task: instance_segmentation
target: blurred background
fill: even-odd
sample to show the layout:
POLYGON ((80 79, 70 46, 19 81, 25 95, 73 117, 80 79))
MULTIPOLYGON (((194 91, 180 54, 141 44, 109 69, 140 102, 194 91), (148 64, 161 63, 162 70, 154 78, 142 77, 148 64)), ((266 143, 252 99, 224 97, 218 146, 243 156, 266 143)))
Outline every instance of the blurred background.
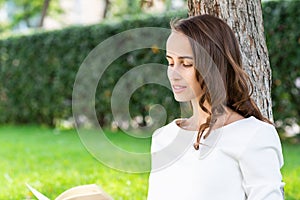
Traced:
MULTIPOLYGON (((54 125, 72 116, 70 108, 72 87, 75 75, 80 65, 91 50, 103 40, 115 34, 134 27, 151 26, 167 27, 170 18, 187 16, 187 2, 183 0, 93 0, 86 1, 80 0, 5 0, 0 0, 0 14, 1 74, 0 95, 1 99, 0 110, 3 114, 0 118, 0 123, 38 123, 54 125)), ((300 133, 299 120, 300 111, 299 102, 300 85, 299 50, 300 38, 298 25, 299 1, 263 1, 263 12, 265 31, 272 71, 272 92, 274 119, 283 136, 292 137, 294 142, 300 141, 294 136, 300 133)), ((154 45, 152 51, 135 51, 116 61, 110 68, 111 73, 104 82, 97 103, 109 109, 109 99, 112 88, 118 79, 114 77, 120 75, 133 67, 143 63, 151 62, 165 63, 164 55, 154 45), (123 69, 115 69, 114 66, 120 66, 121 63, 123 69), (108 100, 104 102, 103 96, 107 96, 108 100), (118 74, 113 70, 121 70, 118 74)), ((139 118, 145 123, 145 118, 153 102, 166 102, 170 108, 177 104, 164 95, 163 99, 153 99, 149 101, 145 100, 142 106, 136 100, 142 96, 136 94, 137 98, 131 97, 138 109, 133 109, 132 115, 139 118)), ((102 125, 109 125, 114 122, 109 113, 99 108, 98 118, 102 125)), ((178 116, 178 112, 172 115, 168 119, 178 116)), ((146 93, 145 98, 148 93, 141 88, 141 92, 146 93)), ((163 104, 168 111, 168 106, 163 104)))
POLYGON ((1 0, 1 29, 2 34, 6 32, 22 32, 22 33, 39 28, 44 30, 59 29, 72 25, 82 25, 97 24, 104 20, 116 17, 121 17, 138 14, 151 13, 163 13, 171 10, 184 9, 186 2, 183 0, 118 0, 90 0, 86 1, 82 0, 35 0, 31 1, 27 0, 22 1, 20 0, 11 0, 5 1, 1 0))
MULTIPOLYGON (((187 0, 0 0, 0 143, 2 160, 0 164, 0 199, 32 199, 32 195, 26 190, 24 182, 33 182, 35 187, 48 194, 53 198, 66 189, 75 185, 93 181, 100 185, 117 199, 144 199, 147 191, 147 174, 137 175, 123 173, 101 166, 85 150, 76 134, 75 121, 72 116, 72 91, 76 74, 81 64, 90 52, 102 41, 120 32, 138 27, 169 27, 170 19, 187 16, 187 0)), ((300 1, 262 1, 265 35, 267 43, 272 72, 272 100, 274 120, 283 143, 286 165, 283 170, 286 186, 287 199, 300 199, 300 89, 300 1)), ((106 128, 110 138, 121 146, 128 149, 137 146, 133 151, 148 151, 151 142, 149 138, 143 141, 127 138, 117 126, 111 113, 110 99, 114 86, 121 76, 129 70, 144 63, 159 63, 166 64, 164 51, 158 48, 154 43, 151 49, 141 49, 124 54, 113 62, 105 72, 98 85, 95 101, 97 119, 101 126, 106 128)), ((142 86, 131 96, 129 108, 132 118, 119 126, 123 128, 145 126, 151 124, 150 109, 154 104, 160 104, 165 108, 168 121, 180 116, 180 106, 174 99, 171 91, 159 85, 150 84, 142 86)), ((80 123, 89 124, 83 116, 80 123)))

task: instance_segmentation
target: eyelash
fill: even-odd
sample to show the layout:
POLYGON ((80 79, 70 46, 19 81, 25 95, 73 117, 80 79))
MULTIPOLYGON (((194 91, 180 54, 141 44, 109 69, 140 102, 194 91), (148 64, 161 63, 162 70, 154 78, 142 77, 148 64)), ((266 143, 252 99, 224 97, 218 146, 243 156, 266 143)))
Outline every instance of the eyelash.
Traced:
MULTIPOLYGON (((184 67, 192 67, 194 65, 192 64, 186 64, 188 65, 183 64, 184 67)), ((171 67, 175 64, 169 64, 170 67, 171 65, 171 67)))

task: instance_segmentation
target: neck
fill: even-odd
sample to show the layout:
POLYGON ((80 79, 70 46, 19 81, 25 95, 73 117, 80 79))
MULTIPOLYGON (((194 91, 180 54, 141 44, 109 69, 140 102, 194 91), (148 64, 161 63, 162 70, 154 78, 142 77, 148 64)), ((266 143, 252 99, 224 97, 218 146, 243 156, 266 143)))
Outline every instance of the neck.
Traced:
MULTIPOLYGON (((206 122, 206 120, 209 115, 209 114, 204 111, 204 109, 203 111, 199 105, 199 99, 193 99, 191 101, 193 112, 193 114, 189 119, 188 125, 189 124, 193 127, 199 128, 200 124, 202 124, 206 122)), ((220 116, 220 117, 216 125, 216 127, 225 125, 230 123, 233 121, 244 118, 242 115, 231 116, 236 114, 234 111, 227 107, 225 107, 225 111, 224 115, 220 116)), ((207 108, 207 110, 211 111, 211 107, 206 101, 203 106, 207 108)))
MULTIPOLYGON (((210 115, 203 110, 201 108, 199 105, 199 99, 192 99, 191 102, 193 113, 193 114, 184 124, 186 125, 183 125, 190 128, 188 129, 197 130, 198 130, 201 124, 205 123, 207 118, 210 115)), ((204 105, 209 111, 210 109, 210 107, 208 103, 205 103, 204 105)))

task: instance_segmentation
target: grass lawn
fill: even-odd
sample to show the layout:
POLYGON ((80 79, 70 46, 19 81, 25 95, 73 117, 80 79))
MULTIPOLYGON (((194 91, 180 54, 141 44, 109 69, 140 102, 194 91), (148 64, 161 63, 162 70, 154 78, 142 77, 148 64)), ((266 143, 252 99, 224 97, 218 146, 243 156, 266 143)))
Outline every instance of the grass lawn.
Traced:
MULTIPOLYGON (((58 131, 46 128, 33 126, 16 127, 14 126, 0 127, 0 153, 1 157, 0 168, 0 199, 6 200, 11 199, 34 199, 24 184, 28 183, 47 196, 51 199, 53 199, 66 189, 79 185, 85 184, 96 183, 116 199, 145 199, 147 191, 147 184, 148 174, 133 174, 118 171, 105 166, 89 154, 81 142, 76 131, 58 131)), ((142 151, 148 150, 150 143, 149 138, 143 145, 133 145, 134 141, 130 141, 123 136, 111 138, 114 140, 120 142, 123 147, 131 148, 135 146, 142 151)))
POLYGON ((283 147, 283 151, 285 164, 282 170, 283 177, 285 184, 286 182, 285 189, 286 200, 300 200, 300 144, 285 144, 284 142, 283 147))
MULTIPOLYGON (((92 156, 87 151, 81 142, 76 131, 59 131, 43 127, 33 126, 2 126, 0 129, 0 153, 1 157, 0 168, 0 199, 14 199, 34 199, 24 184, 29 183, 34 187, 51 199, 53 199, 66 189, 79 185, 86 184, 95 183, 99 185, 116 200, 134 199, 141 200, 146 198, 148 177, 149 173, 139 173, 137 174, 122 172, 110 168, 102 164, 92 156)), ((285 188, 286 200, 293 200, 300 199, 300 145, 283 144, 283 149, 285 157, 285 165, 282 171, 286 184, 285 188)), ((109 138, 123 148, 132 151, 145 152, 149 151, 150 143, 150 139, 144 139, 140 141, 130 139, 122 134, 112 133, 109 138)))

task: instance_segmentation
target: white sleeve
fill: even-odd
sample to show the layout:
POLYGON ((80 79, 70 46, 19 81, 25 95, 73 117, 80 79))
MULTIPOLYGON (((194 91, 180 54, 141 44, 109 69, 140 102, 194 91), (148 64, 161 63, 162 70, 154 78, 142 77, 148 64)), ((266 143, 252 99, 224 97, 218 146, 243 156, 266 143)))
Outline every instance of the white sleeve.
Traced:
POLYGON ((263 125, 262 127, 258 128, 254 136, 249 142, 241 154, 239 158, 239 163, 240 167, 243 177, 243 186, 247 196, 247 200, 284 200, 283 188, 284 184, 282 181, 282 177, 280 169, 283 165, 283 160, 281 144, 276 130, 273 126, 269 125, 263 125))

